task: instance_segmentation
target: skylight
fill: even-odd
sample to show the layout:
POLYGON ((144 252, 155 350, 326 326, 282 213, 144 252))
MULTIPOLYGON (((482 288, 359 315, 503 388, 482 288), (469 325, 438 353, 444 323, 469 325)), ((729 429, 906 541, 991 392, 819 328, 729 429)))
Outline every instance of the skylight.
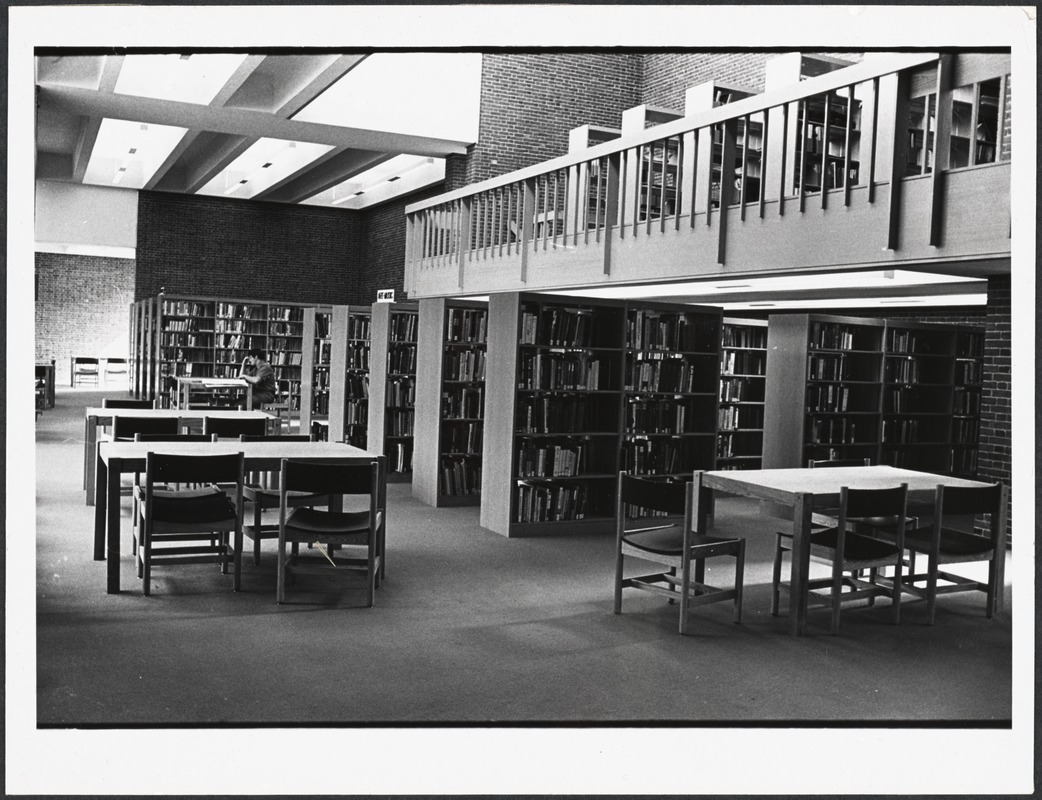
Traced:
POLYGON ((333 149, 331 145, 297 142, 268 138, 261 138, 240 155, 225 169, 199 190, 199 195, 224 196, 248 199, 273 186, 333 149))
POLYGON ((305 205, 330 206, 351 209, 360 209, 391 198, 443 181, 445 174, 445 159, 419 156, 405 154, 393 157, 377 166, 360 173, 304 201, 305 205))
POLYGON ((181 140, 186 132, 185 128, 111 119, 102 119, 84 178, 84 183, 105 186, 117 186, 122 188, 139 189, 143 188, 181 140))
POLYGON ((294 116, 296 120, 471 142, 477 141, 480 94, 481 55, 476 53, 374 53, 294 116))
POLYGON ((193 55, 163 54, 159 55, 132 55, 125 57, 114 92, 121 94, 206 105, 210 103, 246 58, 246 54, 197 54, 193 55))

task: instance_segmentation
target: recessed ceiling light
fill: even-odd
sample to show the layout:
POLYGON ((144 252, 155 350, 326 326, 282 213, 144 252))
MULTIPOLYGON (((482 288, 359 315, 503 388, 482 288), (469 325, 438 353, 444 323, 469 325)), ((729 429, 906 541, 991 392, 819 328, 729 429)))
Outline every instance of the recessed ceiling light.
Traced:
POLYGON ((363 194, 366 192, 363 190, 361 190, 354 193, 354 196, 358 196, 363 194))
POLYGON ((400 176, 394 176, 387 179, 388 182, 392 182, 396 181, 400 179, 400 176))
POLYGON ((713 288, 722 290, 733 289, 748 288, 752 288, 752 284, 731 284, 727 285, 718 285, 713 288))
POLYGON ((240 186, 245 184, 248 183, 248 179, 243 179, 239 181, 240 186))
POLYGON ((128 152, 132 155, 137 153, 137 148, 135 147, 131 147, 128 152))
POLYGON ((764 302, 760 303, 749 303, 749 307, 773 307, 776 305, 773 303, 764 302))
POLYGON ((272 162, 267 162, 262 165, 262 168, 268 168, 272 166, 272 162))

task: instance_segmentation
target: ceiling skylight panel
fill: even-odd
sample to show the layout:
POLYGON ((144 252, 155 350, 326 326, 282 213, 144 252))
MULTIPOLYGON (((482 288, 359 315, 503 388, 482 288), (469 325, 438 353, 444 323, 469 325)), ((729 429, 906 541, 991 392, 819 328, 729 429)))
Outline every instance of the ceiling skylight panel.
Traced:
POLYGON ((396 156, 376 166, 362 172, 304 201, 306 205, 327 206, 358 209, 443 181, 445 174, 445 159, 404 154, 396 156))
POLYGON ((164 54, 160 55, 130 55, 125 58, 114 91, 121 94, 208 105, 225 85, 247 56, 243 54, 213 54, 191 55, 164 54))
POLYGON ((143 188, 185 135, 187 128, 151 124, 106 118, 102 120, 84 178, 84 183, 97 185, 136 189, 143 188))
POLYGON ((226 168, 198 191, 201 195, 224 196, 248 199, 275 185, 333 149, 330 145, 262 138, 252 145, 226 168))
POLYGON ((293 117, 296 120, 470 142, 477 141, 480 88, 481 55, 474 53, 375 53, 367 58, 293 117))

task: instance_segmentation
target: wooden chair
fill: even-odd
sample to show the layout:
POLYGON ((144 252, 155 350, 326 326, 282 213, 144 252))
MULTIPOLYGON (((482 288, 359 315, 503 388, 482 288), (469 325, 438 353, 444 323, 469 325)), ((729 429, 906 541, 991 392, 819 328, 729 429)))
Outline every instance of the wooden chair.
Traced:
MULTIPOLYGON (((616 562, 614 590, 614 613, 622 614, 622 589, 634 588, 660 595, 680 603, 679 634, 685 634, 689 607, 734 599, 734 623, 741 623, 745 546, 744 538, 728 539, 695 534, 697 493, 702 485, 700 472, 693 483, 630 475, 620 471, 616 507, 616 562), (735 557, 735 583, 732 589, 721 589, 705 583, 705 560, 719 556, 735 557), (627 556, 668 566, 668 570, 632 577, 624 577, 624 560, 627 556), (663 519, 661 523, 627 528, 628 511, 650 511, 680 519, 679 523, 663 519)), ((643 521, 654 522, 655 518, 644 516, 643 521)))
POLYGON ((115 415, 113 419, 112 438, 116 441, 134 441, 136 435, 174 435, 180 433, 180 421, 175 417, 132 417, 115 415))
POLYGON ((103 374, 104 383, 108 383, 110 378, 115 377, 125 381, 129 377, 127 359, 123 358, 114 358, 110 357, 105 359, 103 374))
POLYGON ((383 511, 379 508, 380 492, 380 463, 375 460, 366 465, 306 462, 282 459, 280 471, 280 508, 278 554, 277 603, 284 603, 287 578, 298 574, 325 573, 343 574, 345 570, 364 571, 366 579, 366 607, 373 606, 375 589, 379 585, 380 561, 379 533, 383 525, 383 511), (368 497, 368 509, 364 511, 339 511, 306 507, 290 508, 290 492, 301 492, 338 497, 363 496, 368 497), (322 552, 321 556, 296 554, 287 558, 286 545, 292 543, 312 545, 322 552), (332 554, 322 546, 352 547, 353 555, 332 554))
MULTIPOLYGON (((907 499, 907 483, 897 487, 878 489, 856 489, 842 486, 836 526, 812 532, 810 539, 811 558, 828 563, 832 569, 829 578, 809 580, 807 596, 801 599, 801 604, 812 600, 831 607, 831 634, 838 634, 841 607, 844 602, 865 599, 871 604, 878 595, 891 597, 894 624, 900 623, 901 575, 907 499), (894 532, 894 544, 848 530, 853 518, 874 518, 894 532), (894 575, 883 582, 879 580, 878 569, 892 566, 894 575), (859 576, 864 569, 870 571, 866 580, 859 576)), ((771 614, 778 616, 780 589, 792 590, 788 583, 781 581, 782 558, 787 549, 779 536, 774 553, 771 614)))
MULTIPOLYGON (((252 507, 247 511, 252 511, 252 523, 243 525, 244 536, 252 541, 254 546, 254 564, 260 564, 261 542, 265 539, 277 539, 279 535, 278 523, 262 524, 262 515, 264 511, 279 508, 281 501, 280 488, 273 488, 272 475, 278 472, 247 476, 247 482, 244 487, 244 500, 252 507)), ((329 496, 308 492, 289 492, 286 499, 290 507, 325 505, 329 505, 329 496)), ((305 435, 240 435, 240 442, 260 441, 313 441, 312 437, 305 435)), ((294 545, 294 555, 298 549, 294 545)))
POLYGON ((86 384, 97 386, 99 382, 99 359, 91 357, 74 357, 72 361, 72 377, 71 384, 74 389, 77 385, 86 384))
POLYGON ((906 533, 903 544, 908 551, 926 556, 927 562, 926 573, 907 575, 902 582, 903 589, 927 601, 928 624, 934 625, 937 595, 978 590, 986 594, 986 618, 992 618, 997 604, 1001 607, 1001 594, 1005 587, 999 583, 1005 556, 1005 533, 1007 506, 1007 487, 999 482, 985 487, 957 487, 938 485, 935 496, 934 515, 930 525, 906 533), (945 565, 988 561, 988 581, 981 582, 941 569, 945 565), (950 526, 947 521, 956 516, 977 517, 987 515, 989 532, 984 535, 950 526))
POLYGON ((271 433, 284 430, 289 431, 292 427, 292 420, 293 414, 291 393, 287 383, 279 380, 275 400, 268 403, 263 403, 259 406, 259 410, 272 414, 274 418, 271 433))
POLYGON ((203 416, 203 433, 207 435, 215 435, 221 438, 232 437, 238 439, 243 435, 264 435, 267 431, 266 420, 262 418, 246 419, 231 417, 217 417, 203 416))
POLYGON ((211 455, 186 455, 149 452, 146 458, 145 482, 142 488, 138 522, 142 532, 140 546, 137 553, 138 575, 143 581, 143 594, 150 595, 152 566, 164 564, 217 563, 225 575, 229 564, 233 564, 233 591, 240 589, 243 499, 242 492, 244 462, 242 453, 211 455), (190 483, 234 483, 238 487, 233 501, 223 492, 211 492, 201 495, 193 491, 157 494, 157 485, 176 485, 190 483))

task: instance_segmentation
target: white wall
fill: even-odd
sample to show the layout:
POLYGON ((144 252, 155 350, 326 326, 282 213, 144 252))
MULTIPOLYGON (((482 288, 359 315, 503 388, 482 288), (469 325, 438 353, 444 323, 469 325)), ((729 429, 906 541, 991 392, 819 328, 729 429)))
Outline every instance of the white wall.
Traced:
POLYGON ((133 258, 136 250, 138 197, 136 190, 99 187, 59 182, 37 180, 35 184, 35 243, 36 251, 133 258))

